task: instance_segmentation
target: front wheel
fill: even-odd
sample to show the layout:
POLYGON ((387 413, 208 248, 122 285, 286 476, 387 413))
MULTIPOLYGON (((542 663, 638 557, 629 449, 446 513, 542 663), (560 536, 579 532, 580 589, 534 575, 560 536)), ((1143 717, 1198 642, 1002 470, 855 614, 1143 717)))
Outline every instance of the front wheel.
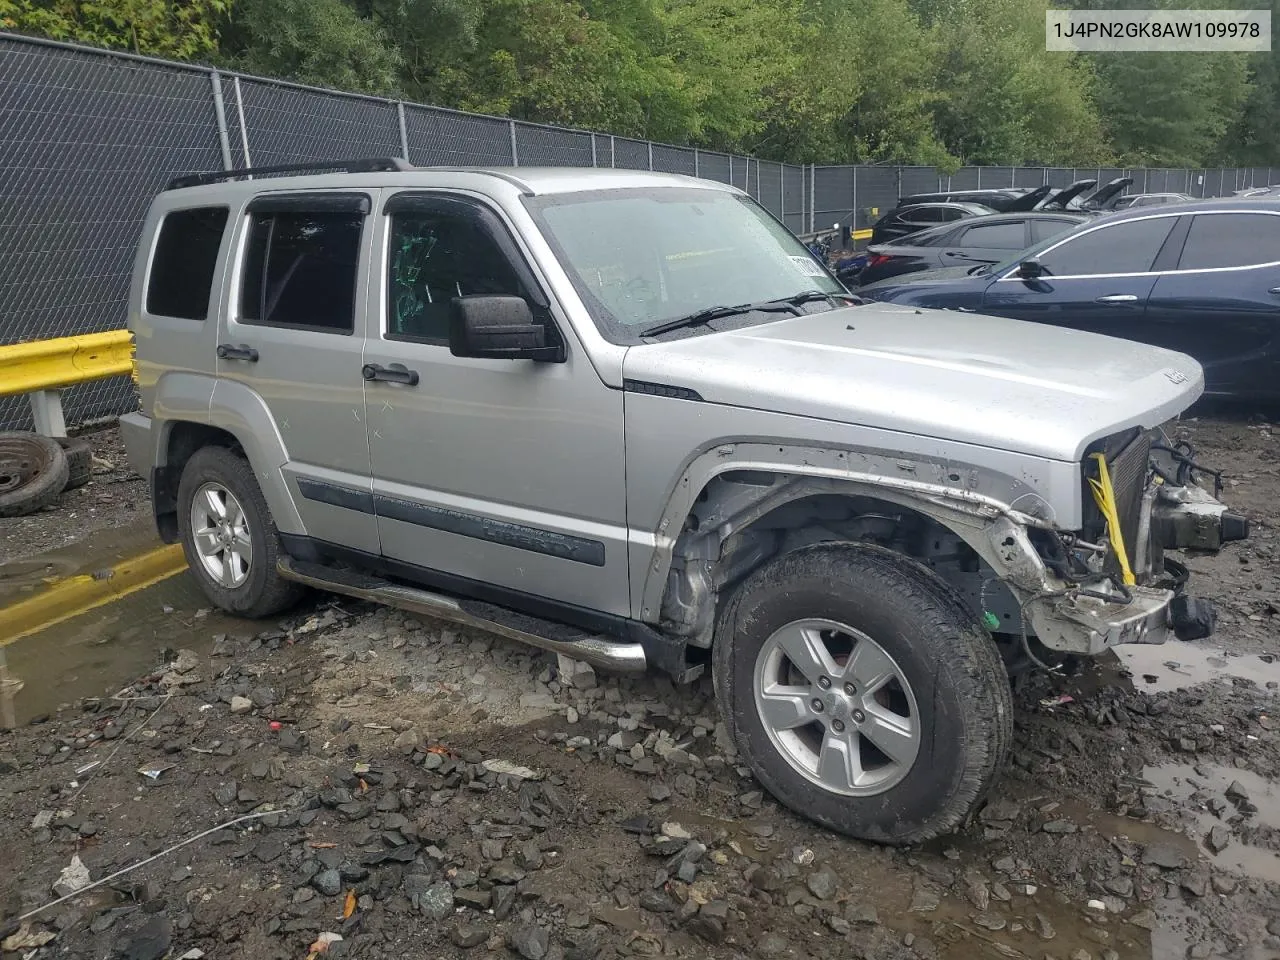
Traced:
POLYGON ((219 608, 240 616, 259 619, 280 612, 297 603, 305 588, 280 577, 275 566, 283 550, 266 501, 246 459, 229 449, 212 445, 199 450, 185 463, 178 489, 178 520, 180 536, 187 562, 206 595, 219 608))
POLYGON ((859 838, 893 844, 917 843, 956 829, 983 798, 1002 763, 1012 735, 1012 698, 999 653, 990 637, 954 593, 923 566, 889 551, 866 545, 820 544, 779 557, 749 576, 726 605, 717 628, 713 652, 713 677, 727 726, 758 779, 782 804, 828 827, 859 838))

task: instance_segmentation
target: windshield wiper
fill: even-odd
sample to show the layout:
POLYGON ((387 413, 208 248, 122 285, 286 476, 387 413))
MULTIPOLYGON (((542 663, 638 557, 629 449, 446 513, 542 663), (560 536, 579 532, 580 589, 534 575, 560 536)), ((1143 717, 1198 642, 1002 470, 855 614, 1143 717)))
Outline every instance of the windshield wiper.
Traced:
POLYGON ((639 337, 656 336, 673 330, 701 325, 713 320, 755 312, 775 313, 787 312, 797 316, 804 315, 799 308, 802 304, 819 300, 846 299, 861 303, 860 299, 848 294, 830 293, 813 290, 802 292, 790 297, 731 306, 719 305, 706 308, 685 316, 662 322, 639 331, 639 337))

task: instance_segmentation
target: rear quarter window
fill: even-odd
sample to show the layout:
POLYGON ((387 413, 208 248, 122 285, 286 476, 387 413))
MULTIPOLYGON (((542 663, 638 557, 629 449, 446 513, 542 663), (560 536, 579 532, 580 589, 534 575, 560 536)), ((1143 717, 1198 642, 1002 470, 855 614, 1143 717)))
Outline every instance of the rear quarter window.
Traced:
POLYGON ((1248 266, 1280 262, 1280 216, 1263 213, 1241 213, 1200 214, 1193 218, 1178 266, 1182 270, 1248 266))
POLYGON ((196 320, 204 320, 208 312, 217 258, 229 214, 228 207, 202 207, 170 211, 166 214, 158 232, 146 294, 145 309, 148 314, 196 320))

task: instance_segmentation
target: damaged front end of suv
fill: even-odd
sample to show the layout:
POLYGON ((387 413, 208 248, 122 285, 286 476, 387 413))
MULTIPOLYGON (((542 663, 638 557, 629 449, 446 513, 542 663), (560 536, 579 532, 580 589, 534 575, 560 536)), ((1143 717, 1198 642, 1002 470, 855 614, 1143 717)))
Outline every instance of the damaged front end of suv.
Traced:
POLYGON ((1009 543, 1002 544, 1009 567, 1002 580, 1013 590, 1021 606, 1024 650, 1028 632, 1052 650, 1090 655, 1122 643, 1162 643, 1171 636, 1184 640, 1205 639, 1215 630, 1216 613, 1212 602, 1185 593, 1188 569, 1165 552, 1186 549, 1215 551, 1228 542, 1248 538, 1249 522, 1219 501, 1221 473, 1198 464, 1189 443, 1173 444, 1164 431, 1133 428, 1091 445, 1080 467, 1085 522, 1079 531, 1065 532, 1032 520, 1024 527, 1038 563, 1009 543), (1214 483, 1213 495, 1199 484, 1207 478, 1214 483))

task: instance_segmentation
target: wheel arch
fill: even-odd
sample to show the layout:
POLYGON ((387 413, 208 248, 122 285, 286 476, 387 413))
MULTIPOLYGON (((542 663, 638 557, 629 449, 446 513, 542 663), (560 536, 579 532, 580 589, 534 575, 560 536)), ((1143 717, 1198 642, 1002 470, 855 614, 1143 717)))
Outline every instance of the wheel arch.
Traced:
MULTIPOLYGON (((1046 570, 1027 534, 1027 523, 1049 525, 974 490, 973 471, 895 458, 896 476, 860 471, 853 466, 857 456, 843 451, 798 450, 786 460, 751 458, 750 453, 789 453, 784 447, 742 444, 713 451, 711 463, 694 461, 681 477, 667 505, 648 560, 639 598, 639 618, 698 647, 709 647, 723 594, 770 558, 813 543, 845 540, 883 543, 895 539, 886 528, 890 520, 897 529, 898 551, 921 560, 945 538, 952 545, 961 544, 991 577, 1004 581, 1006 588, 996 587, 1004 618, 1017 609, 1017 599, 1038 590, 1046 570), (902 549, 903 525, 922 549, 902 549), (933 534, 940 541, 929 548, 924 541, 933 534), (837 524, 817 522, 833 515, 837 524)), ((987 476, 981 486, 990 490, 993 477, 987 476)))
POLYGON ((183 469, 193 453, 206 446, 222 446, 235 450, 247 460, 266 500, 277 528, 285 533, 305 535, 306 531, 280 469, 288 460, 287 449, 266 404, 256 392, 242 384, 219 380, 214 386, 204 422, 179 417, 158 421, 156 466, 152 480, 153 507, 160 534, 167 543, 177 540, 177 491, 183 469))

